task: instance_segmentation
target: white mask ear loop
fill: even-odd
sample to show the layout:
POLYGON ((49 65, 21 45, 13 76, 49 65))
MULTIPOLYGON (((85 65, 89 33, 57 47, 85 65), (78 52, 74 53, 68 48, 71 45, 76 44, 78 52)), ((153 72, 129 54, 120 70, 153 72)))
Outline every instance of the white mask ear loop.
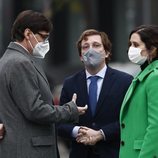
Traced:
MULTIPOLYGON (((29 39, 28 41, 33 51, 33 49, 34 49, 32 44, 31 43, 29 39)), ((32 33, 32 34, 35 39, 37 43, 39 43, 33 32, 32 33)))
POLYGON ((34 37, 37 43, 39 43, 37 39, 34 34, 33 32, 32 34, 34 37))
POLYGON ((28 41, 33 51, 33 47, 29 39, 28 41))

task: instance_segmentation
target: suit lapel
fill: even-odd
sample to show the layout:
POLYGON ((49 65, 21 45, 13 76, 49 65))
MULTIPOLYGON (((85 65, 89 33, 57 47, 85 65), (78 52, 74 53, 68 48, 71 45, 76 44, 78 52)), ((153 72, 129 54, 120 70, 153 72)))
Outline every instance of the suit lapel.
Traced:
POLYGON ((103 83, 100 94, 99 96, 97 105, 96 110, 96 115, 98 111, 102 105, 102 104, 104 100, 104 99, 108 99, 109 93, 111 93, 112 86, 115 78, 114 75, 114 74, 111 68, 109 67, 107 67, 107 70, 104 78, 103 83))
POLYGON ((138 83, 143 81, 146 76, 150 74, 154 69, 154 68, 158 67, 158 61, 156 61, 158 60, 154 61, 149 65, 141 72, 135 77, 130 86, 128 89, 128 90, 124 98, 121 108, 120 114, 121 118, 119 119, 122 119, 125 113, 124 111, 126 111, 126 108, 127 110, 129 104, 128 103, 129 99, 131 98, 133 93, 134 93, 135 89, 136 88, 138 83))
POLYGON ((81 96, 83 100, 87 103, 88 103, 88 94, 87 85, 87 81, 85 71, 82 71, 80 76, 79 76, 77 84, 78 83, 82 83, 78 85, 79 87, 79 91, 81 95, 80 98, 81 96))
POLYGON ((126 106, 129 104, 127 104, 129 100, 134 92, 134 91, 137 86, 137 83, 140 81, 138 79, 134 79, 131 84, 127 91, 122 104, 120 114, 122 118, 122 113, 123 115, 122 111, 123 112, 125 108, 129 108, 126 106))
POLYGON ((138 83, 141 82, 143 82, 144 78, 146 78, 147 74, 148 76, 153 70, 154 72, 154 69, 158 68, 158 61, 156 60, 154 61, 150 64, 141 72, 135 77, 130 86, 126 94, 121 107, 120 115, 120 119, 122 119, 125 112, 128 107, 129 104, 128 103, 129 99, 131 98, 133 93, 134 93, 135 89, 136 88, 138 83))
POLYGON ((124 99, 123 104, 126 104, 133 93, 137 84, 138 80, 133 80, 126 94, 128 95, 125 95, 124 99))
MULTIPOLYGON (((87 87, 87 82, 85 70, 81 72, 81 76, 80 74, 79 77, 77 79, 76 84, 77 82, 76 87, 77 85, 76 89, 78 89, 79 97, 79 98, 82 102, 83 103, 84 103, 89 105, 89 101, 88 97, 89 99, 87 87)), ((91 109, 89 106, 88 109, 86 113, 86 116, 89 116, 92 120, 92 114, 91 109)))

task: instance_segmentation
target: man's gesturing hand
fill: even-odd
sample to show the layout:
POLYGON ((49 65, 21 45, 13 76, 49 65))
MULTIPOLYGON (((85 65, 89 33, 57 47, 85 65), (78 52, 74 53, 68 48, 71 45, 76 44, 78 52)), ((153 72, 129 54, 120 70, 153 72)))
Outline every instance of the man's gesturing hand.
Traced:
MULTIPOLYGON (((78 106, 77 107, 79 114, 80 115, 84 114, 88 108, 88 106, 86 104, 84 107, 78 106)), ((74 93, 72 99, 72 101, 76 104, 77 95, 78 94, 74 93)))

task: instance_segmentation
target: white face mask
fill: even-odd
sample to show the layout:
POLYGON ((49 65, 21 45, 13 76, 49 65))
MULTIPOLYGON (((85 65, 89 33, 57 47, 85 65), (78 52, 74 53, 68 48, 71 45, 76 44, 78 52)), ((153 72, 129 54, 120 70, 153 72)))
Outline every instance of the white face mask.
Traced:
POLYGON ((133 46, 129 47, 128 54, 129 60, 134 63, 140 65, 141 65, 147 60, 147 56, 142 56, 141 53, 142 49, 133 47, 131 47, 133 46))
POLYGON ((48 52, 50 48, 49 41, 47 40, 42 42, 38 42, 38 41, 35 36, 33 33, 33 35, 34 37, 38 43, 36 44, 34 48, 33 47, 30 41, 29 42, 33 50, 32 55, 33 53, 33 57, 34 56, 37 58, 44 58, 47 53, 48 52))
POLYGON ((33 49, 33 56, 37 57, 38 58, 44 58, 47 53, 48 52, 50 48, 49 43, 50 42, 46 41, 44 42, 38 42, 34 48, 33 49))

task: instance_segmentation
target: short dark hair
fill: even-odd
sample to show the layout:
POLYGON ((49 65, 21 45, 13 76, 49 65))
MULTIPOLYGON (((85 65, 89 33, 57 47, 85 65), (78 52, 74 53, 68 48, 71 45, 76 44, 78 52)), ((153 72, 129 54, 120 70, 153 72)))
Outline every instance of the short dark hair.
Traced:
POLYGON ((42 31, 51 32, 52 28, 52 24, 50 20, 41 13, 31 10, 25 10, 27 11, 22 11, 17 17, 13 25, 11 32, 11 37, 13 41, 18 40, 18 41, 22 41, 24 38, 24 32, 26 28, 28 28, 34 33, 39 33, 37 32, 42 31))
POLYGON ((87 39, 88 36, 95 35, 100 35, 104 49, 105 49, 105 51, 109 52, 109 56, 110 57, 106 58, 106 62, 108 62, 110 59, 112 54, 111 53, 112 46, 111 42, 108 37, 108 35, 104 32, 100 32, 94 29, 89 29, 87 30, 86 30, 82 33, 77 42, 77 46, 79 54, 80 57, 81 55, 81 43, 82 41, 87 39))

